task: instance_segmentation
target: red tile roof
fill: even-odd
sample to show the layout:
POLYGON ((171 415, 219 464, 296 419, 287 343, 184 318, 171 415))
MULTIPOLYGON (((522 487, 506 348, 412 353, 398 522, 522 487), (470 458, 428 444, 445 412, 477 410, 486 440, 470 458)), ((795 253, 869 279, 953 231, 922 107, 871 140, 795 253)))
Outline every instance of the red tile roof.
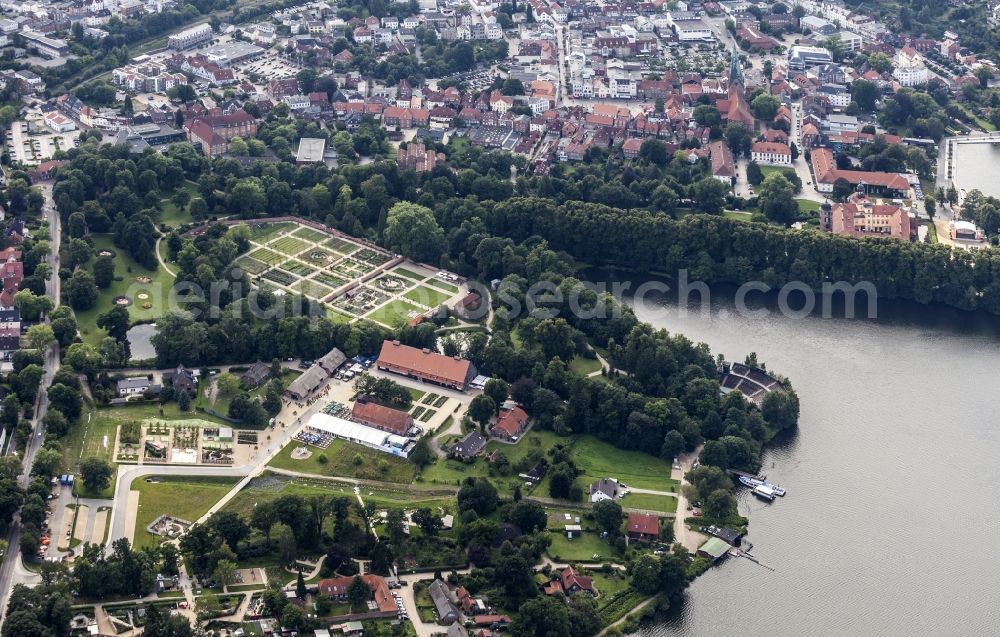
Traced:
MULTIPOLYGON (((398 609, 384 578, 376 575, 363 575, 362 578, 372 591, 374 601, 377 603, 379 611, 385 613, 396 613, 398 609)), ((342 577, 321 580, 318 585, 319 592, 323 595, 336 598, 346 596, 349 587, 354 580, 353 576, 342 577)))
POLYGON ((631 534, 636 534, 652 536, 656 537, 659 533, 659 518, 655 515, 642 513, 630 512, 628 516, 627 531, 631 534))
POLYGON ((354 404, 352 415, 354 419, 366 424, 370 424, 378 428, 390 431, 399 435, 404 435, 413 423, 412 416, 405 412, 368 401, 359 401, 354 404))
POLYGON ((509 437, 515 436, 521 433, 528 422, 528 415, 521 407, 516 406, 511 409, 502 409, 499 414, 498 420, 493 429, 498 430, 504 433, 509 437))
POLYGON ((393 371, 410 374, 438 381, 443 381, 464 387, 470 376, 472 370, 471 363, 467 360, 456 357, 448 357, 426 349, 419 349, 401 344, 397 341, 386 340, 383 344, 377 363, 380 368, 388 368, 393 371))

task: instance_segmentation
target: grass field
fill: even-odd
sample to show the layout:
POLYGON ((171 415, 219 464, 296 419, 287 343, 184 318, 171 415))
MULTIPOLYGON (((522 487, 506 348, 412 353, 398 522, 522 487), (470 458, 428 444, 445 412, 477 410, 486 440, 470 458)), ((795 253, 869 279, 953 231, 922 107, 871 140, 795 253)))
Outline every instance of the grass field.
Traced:
POLYGON ((602 367, 600 361, 595 358, 593 359, 577 356, 569 364, 570 371, 581 376, 586 376, 594 372, 600 371, 602 367))
MULTIPOLYGON (((118 421, 100 417, 93 417, 91 422, 87 424, 85 415, 80 423, 73 425, 62 441, 62 471, 69 473, 78 473, 79 463, 86 458, 95 457, 101 458, 113 464, 113 457, 118 421)), ((99 492, 92 492, 84 488, 81 480, 74 485, 74 491, 82 497, 107 498, 113 497, 115 482, 113 477, 107 487, 99 492)))
POLYGON ((378 308, 365 317, 392 327, 398 327, 406 323, 409 319, 409 312, 420 313, 422 309, 402 299, 396 299, 378 308))
POLYGON ((264 248, 260 248, 248 254, 250 257, 261 262, 271 265, 275 265, 285 260, 285 256, 264 248))
POLYGON ((419 286, 404 293, 404 297, 422 305, 429 307, 438 307, 453 295, 441 291, 422 286, 419 286))
POLYGON ((425 284, 448 292, 451 294, 457 293, 458 287, 452 285, 444 282, 433 278, 426 281, 425 284))
POLYGON ((261 243, 265 243, 272 238, 282 232, 288 231, 295 227, 296 224, 289 222, 274 223, 258 224, 250 226, 250 238, 261 243))
POLYGON ((638 509, 668 513, 675 513, 677 508, 677 498, 669 496, 650 494, 630 493, 623 498, 620 503, 624 509, 638 509))
POLYGON ((292 233, 293 236, 301 238, 311 242, 317 243, 325 240, 328 236, 327 234, 308 227, 302 227, 292 233))
POLYGON ((669 461, 636 451, 621 450, 592 436, 586 436, 578 439, 573 448, 573 456, 577 464, 583 471, 583 478, 587 484, 604 477, 613 477, 632 487, 672 492, 677 490, 677 482, 670 478, 672 466, 669 461))
POLYGON ((807 213, 819 213, 821 203, 814 201, 802 199, 796 199, 800 212, 807 213))
POLYGON ((588 571, 586 574, 592 577, 593 583, 598 592, 601 599, 608 598, 630 587, 627 576, 617 571, 607 574, 598 570, 593 571, 588 571))
POLYGON ((744 211, 727 210, 723 212, 723 216, 726 218, 739 221, 749 222, 752 218, 752 214, 744 211))
POLYGON ((321 475, 346 477, 402 483, 412 482, 416 467, 406 460, 359 445, 340 440, 335 440, 325 451, 310 446, 312 454, 309 458, 300 460, 293 459, 290 454, 301 444, 294 441, 288 444, 268 465, 292 471, 321 475), (328 460, 325 464, 320 461, 320 455, 325 455, 328 460))
POLYGON ((130 488, 140 492, 138 511, 136 515, 134 546, 138 548, 158 546, 160 538, 147 532, 146 527, 160 515, 169 514, 193 522, 203 514, 237 483, 237 478, 189 477, 161 478, 159 482, 146 482, 146 478, 135 479, 130 488))
MULTIPOLYGON (((91 235, 94 241, 95 253, 108 249, 114 253, 115 279, 107 289, 99 289, 97 301, 90 309, 76 311, 76 316, 83 341, 96 347, 107 334, 104 330, 95 326, 98 316, 113 308, 113 298, 122 295, 127 295, 132 299, 132 303, 128 308, 131 321, 155 319, 162 315, 166 306, 174 279, 166 270, 159 266, 151 271, 140 265, 122 250, 114 246, 110 235, 91 235), (151 282, 141 284, 136 281, 137 277, 148 277, 151 282), (139 294, 147 295, 148 299, 138 299, 139 294), (150 303, 150 308, 143 307, 144 303, 150 303)), ((92 269, 95 258, 85 267, 92 269)))
POLYGON ((268 247, 289 256, 294 256, 307 248, 311 244, 291 236, 284 236, 269 243, 268 247))
MULTIPOLYGON (((275 488, 260 488, 248 487, 235 496, 224 508, 248 516, 259 503, 272 501, 286 495, 297 495, 303 497, 321 496, 327 498, 342 496, 355 499, 352 484, 309 479, 296 478, 280 484, 275 488)), ((396 492, 366 489, 362 488, 362 496, 366 502, 370 501, 383 508, 396 508, 400 507, 413 508, 427 507, 432 508, 443 508, 448 512, 456 509, 455 499, 432 494, 422 494, 418 491, 411 490, 396 492)))
POLYGON ((554 560, 562 562, 591 561, 606 561, 610 558, 618 555, 612 546, 600 538, 598 534, 585 532, 571 540, 567 536, 565 532, 550 532, 552 542, 546 553, 554 560))
MULTIPOLYGON (((169 197, 161 199, 161 210, 158 219, 158 224, 164 224, 173 228, 192 222, 192 218, 186 209, 178 209, 171 201, 169 197)), ((198 187, 196 183, 192 182, 186 182, 178 189, 187 191, 191 198, 199 197, 198 187)))
POLYGON ((405 268, 397 267, 391 271, 391 273, 407 278, 417 281, 422 281, 428 277, 423 276, 405 268))

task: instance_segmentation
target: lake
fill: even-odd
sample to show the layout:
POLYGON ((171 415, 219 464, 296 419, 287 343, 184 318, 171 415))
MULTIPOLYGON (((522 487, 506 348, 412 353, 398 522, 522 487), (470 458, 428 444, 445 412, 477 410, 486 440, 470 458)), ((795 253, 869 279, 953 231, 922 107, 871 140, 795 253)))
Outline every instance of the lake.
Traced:
POLYGON ((156 358, 156 352, 151 342, 151 338, 155 335, 157 329, 155 324, 149 323, 136 325, 132 327, 127 331, 126 336, 129 343, 131 356, 129 360, 146 360, 156 358))
MULTIPOLYGON (((740 362, 751 350, 771 369, 790 377, 802 403, 798 434, 765 453, 763 472, 788 490, 788 496, 769 505, 740 493, 740 509, 750 517, 749 536, 756 556, 774 572, 743 559, 730 558, 701 577, 689 588, 684 605, 662 620, 639 631, 641 637, 686 635, 859 635, 995 634, 1000 620, 1000 597, 996 587, 1000 556, 995 548, 1000 535, 1000 427, 997 422, 996 376, 1000 367, 1000 320, 983 315, 880 301, 878 320, 766 317, 753 319, 735 314, 731 289, 715 289, 707 318, 694 311, 682 317, 675 300, 656 295, 635 310, 640 319, 709 344, 714 352, 740 362)), ((774 309, 770 299, 759 306, 774 309)))
POLYGON ((1000 197, 1000 151, 1000 142, 996 143, 954 143, 954 180, 957 188, 968 190, 977 189, 986 195, 1000 197))

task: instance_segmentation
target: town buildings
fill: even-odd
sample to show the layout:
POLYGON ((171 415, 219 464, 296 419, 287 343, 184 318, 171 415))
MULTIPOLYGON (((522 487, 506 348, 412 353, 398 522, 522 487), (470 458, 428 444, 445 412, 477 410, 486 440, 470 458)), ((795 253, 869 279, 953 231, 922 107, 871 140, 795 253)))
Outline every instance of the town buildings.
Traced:
POLYGON ((903 87, 911 87, 925 84, 929 81, 930 73, 924 63, 922 55, 911 47, 907 45, 900 49, 893 58, 893 76, 903 87))
POLYGON ((862 192, 851 195, 845 203, 823 204, 820 215, 821 225, 825 230, 838 234, 856 237, 872 237, 893 238, 909 241, 915 238, 915 225, 911 220, 909 212, 901 206, 888 202, 878 201, 870 198, 862 192))
POLYGON ((168 37, 167 46, 172 49, 180 51, 197 46, 211 40, 214 34, 211 26, 207 22, 184 30, 168 37))

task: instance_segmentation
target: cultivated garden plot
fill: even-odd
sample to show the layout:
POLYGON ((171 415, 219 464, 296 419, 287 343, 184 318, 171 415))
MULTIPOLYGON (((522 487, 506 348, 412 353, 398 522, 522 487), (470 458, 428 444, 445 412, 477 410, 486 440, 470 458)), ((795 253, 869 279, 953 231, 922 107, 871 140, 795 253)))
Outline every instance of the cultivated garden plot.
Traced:
POLYGON ((307 277, 316 272, 316 269, 296 260, 288 260, 279 267, 284 270, 301 277, 307 277))
MULTIPOLYGON (((315 300, 321 300, 352 281, 364 277, 393 258, 391 254, 357 243, 346 238, 334 236, 303 224, 285 222, 278 224, 257 224, 251 227, 251 250, 235 262, 251 275, 257 285, 263 289, 282 290, 299 293, 315 300), (346 258, 349 253, 357 257, 346 258)), ((345 309, 356 305, 356 311, 348 313, 356 317, 368 312, 389 299, 391 295, 382 296, 375 294, 369 298, 364 294, 358 303, 348 302, 345 309)))
POLYGON ((312 228, 306 227, 302 227, 292 233, 293 236, 301 238, 312 243, 320 243, 326 239, 328 235, 312 228))
POLYGON ((270 267, 267 264, 249 256, 239 257, 234 263, 250 275, 259 275, 270 267))
POLYGON ((339 237, 331 237, 324 242, 323 245, 345 256, 350 254, 358 250, 360 246, 344 239, 339 237))
POLYGON ((302 293, 304 296, 316 299, 322 299, 331 293, 333 289, 312 280, 304 279, 291 286, 292 290, 302 293))
POLYGON ((312 246, 312 244, 297 238, 290 236, 283 236, 269 243, 268 247, 283 254, 290 256, 294 256, 312 246))
POLYGON ((388 326, 401 325, 441 305, 460 292, 460 286, 437 277, 435 271, 411 262, 386 270, 394 256, 384 251, 346 237, 332 235, 304 224, 282 222, 277 229, 261 224, 251 225, 251 247, 248 253, 239 257, 236 263, 252 276, 255 284, 262 289, 300 294, 318 301, 325 301, 335 294, 336 298, 329 300, 330 312, 340 320, 347 321, 365 317, 388 326))
POLYGON ((274 265, 283 261, 286 258, 282 255, 265 248, 261 248, 253 251, 249 254, 251 258, 269 265, 274 265))

